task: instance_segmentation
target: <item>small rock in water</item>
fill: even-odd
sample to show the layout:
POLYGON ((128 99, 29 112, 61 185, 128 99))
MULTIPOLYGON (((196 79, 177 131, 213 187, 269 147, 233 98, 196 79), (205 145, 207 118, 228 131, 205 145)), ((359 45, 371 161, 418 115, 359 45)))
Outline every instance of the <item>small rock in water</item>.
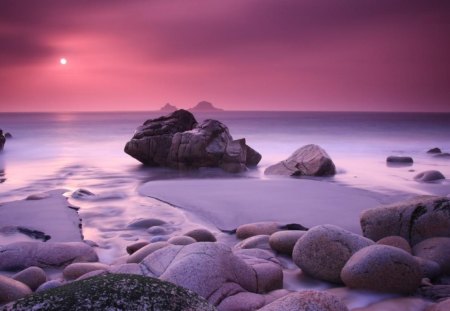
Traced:
POLYGON ((335 175, 336 171, 335 165, 326 151, 317 145, 311 144, 302 147, 297 150, 287 159, 274 165, 268 167, 264 173, 270 175, 306 176, 328 176, 335 175))
POLYGON ((147 231, 149 234, 156 235, 165 235, 169 233, 167 229, 161 226, 154 226, 149 228, 148 227, 147 231))
POLYGON ((170 238, 170 236, 166 235, 155 235, 157 236, 153 236, 150 240, 151 243, 161 242, 164 241, 168 241, 170 238))
POLYGON ((412 157, 406 156, 389 156, 386 160, 387 163, 396 163, 405 164, 409 164, 413 163, 413 161, 412 157))
POLYGON ((47 281, 47 277, 45 271, 42 269, 38 267, 30 267, 14 275, 13 278, 14 279, 21 282, 25 284, 32 290, 36 290, 39 286, 47 281))
POLYGON ((254 248, 267 250, 271 250, 271 248, 269 244, 269 240, 270 236, 268 235, 256 235, 258 236, 253 236, 246 239, 240 242, 233 247, 236 249, 249 249, 254 248))
POLYGON ((36 293, 38 293, 46 291, 50 289, 58 287, 62 285, 62 282, 57 280, 51 280, 44 283, 40 286, 37 288, 36 293))
POLYGON ((103 310, 145 310, 186 311, 192 310, 203 311, 211 311, 216 310, 202 298, 196 294, 171 283, 148 277, 136 275, 114 274, 108 274, 70 283, 38 294, 33 294, 23 299, 16 301, 8 306, 10 311, 24 311, 33 310, 37 311, 52 310, 75 310, 84 310, 88 311, 103 310))
POLYGON ((85 199, 90 198, 94 196, 95 196, 95 194, 86 189, 78 189, 72 193, 71 197, 75 199, 85 199))
POLYGON ((168 240, 168 243, 175 245, 186 245, 198 242, 194 238, 187 236, 174 236, 168 240))
POLYGON ((144 229, 146 229, 155 226, 160 226, 166 224, 166 222, 162 220, 154 218, 141 218, 133 220, 127 227, 129 228, 144 229))
POLYGON ((66 280, 71 280, 76 279, 85 274, 93 271, 100 270, 104 270, 104 271, 109 269, 109 266, 105 264, 101 263, 75 263, 68 265, 63 271, 63 275, 66 280))
POLYGON ((127 258, 127 263, 139 263, 150 254, 159 249, 169 246, 170 244, 166 242, 156 242, 147 245, 137 250, 131 255, 127 258))
POLYGON ((336 283, 341 283, 341 271, 344 266, 350 257, 359 250, 375 243, 368 239, 333 225, 320 225, 310 229, 297 241, 293 249, 292 258, 295 264, 307 274, 315 278, 326 281, 336 283))
POLYGON ((197 242, 216 242, 216 239, 214 235, 208 230, 200 228, 196 229, 194 229, 185 233, 184 235, 187 236, 194 238, 197 242))
POLYGON ((384 245, 386 245, 396 247, 405 251, 409 253, 410 255, 412 252, 411 247, 408 242, 407 240, 400 236, 388 236, 377 241, 377 244, 384 245))
POLYGON ((278 299, 258 310, 261 311, 279 311, 283 310, 304 311, 349 311, 345 304, 333 295, 323 291, 309 290, 302 290, 304 291, 295 292, 278 299))
POLYGON ((445 274, 450 274, 450 238, 446 237, 435 237, 423 241, 417 244, 413 248, 413 255, 436 262, 440 265, 441 272, 445 274))
POLYGON ((421 182, 431 182, 439 180, 445 179, 445 176, 440 172, 436 170, 428 170, 430 171, 425 171, 418 174, 414 177, 415 180, 421 182))
POLYGON ((0 304, 7 303, 21 298, 32 293, 31 289, 26 285, 21 282, 15 280, 4 276, 0 274, 0 304))
POLYGON ((143 247, 149 244, 149 242, 144 241, 140 241, 127 246, 126 249, 127 253, 131 255, 143 247))
POLYGON ((26 199, 27 200, 39 200, 46 199, 50 197, 50 194, 48 193, 36 193, 38 194, 33 194, 28 196, 26 199))
POLYGON ((412 293, 419 287, 422 277, 422 272, 419 264, 414 257, 406 252, 395 247, 384 245, 373 245, 361 249, 351 256, 343 268, 341 273, 341 277, 346 286, 351 288, 364 289, 392 293, 407 294, 412 293))
POLYGON ((241 239, 245 239, 256 235, 270 235, 275 232, 280 231, 280 224, 275 222, 256 222, 258 223, 254 223, 246 224, 242 225, 237 228, 236 233, 237 238, 241 239))
POLYGON ((435 154, 442 153, 441 149, 437 147, 430 149, 426 152, 430 154, 435 154))
POLYGON ((276 251, 284 254, 291 255, 295 244, 307 231, 295 230, 289 230, 285 231, 279 231, 272 234, 269 239, 269 243, 271 248, 276 251))

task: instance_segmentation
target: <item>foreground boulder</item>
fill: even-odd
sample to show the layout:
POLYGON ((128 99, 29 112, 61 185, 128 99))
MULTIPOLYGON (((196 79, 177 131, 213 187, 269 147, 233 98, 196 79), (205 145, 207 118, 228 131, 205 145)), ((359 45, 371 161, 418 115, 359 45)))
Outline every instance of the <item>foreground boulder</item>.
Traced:
POLYGON ((374 244, 374 242, 363 237, 333 225, 320 225, 310 229, 297 241, 293 249, 292 258, 295 264, 304 272, 313 277, 318 279, 335 283, 341 283, 341 271, 345 264, 351 256, 359 250, 370 245, 374 244))
POLYGON ((108 274, 75 282, 39 293, 34 294, 8 305, 6 310, 94 310, 165 310, 170 311, 181 310, 212 310, 216 309, 210 305, 203 299, 194 293, 190 291, 177 286, 171 283, 148 277, 134 275, 120 274, 108 274))
POLYGON ((56 243, 46 242, 16 242, 4 246, 0 246, 0 270, 18 270, 33 266, 44 268, 49 267, 62 267, 74 262, 91 262, 98 261, 98 257, 93 248, 86 244, 81 242, 56 243))
POLYGON ((146 121, 142 126, 138 127, 133 137, 125 146, 125 152, 146 165, 153 166, 164 166, 181 169, 188 168, 211 167, 218 167, 230 172, 239 172, 245 170, 247 166, 255 166, 261 159, 261 155, 246 145, 245 139, 233 140, 227 127, 221 122, 210 119, 198 124, 193 114, 185 110, 177 110, 169 115, 146 121))
POLYGON ((343 268, 341 273, 341 277, 344 283, 350 288, 365 289, 383 292, 406 294, 414 292, 420 284, 422 276, 422 271, 420 266, 413 256, 402 250, 392 246, 382 245, 373 245, 362 249, 355 253, 348 261, 343 268))
POLYGON ((364 236, 375 241, 388 236, 401 236, 407 240, 413 245, 428 238, 440 236, 450 237, 450 199, 445 197, 429 196, 421 196, 413 199, 367 210, 362 213, 360 220, 361 225, 364 236))
POLYGON ((335 165, 326 151, 317 145, 311 144, 302 147, 297 150, 287 159, 269 167, 265 170, 265 174, 272 175, 304 176, 330 176, 336 173, 335 165))
POLYGON ((21 282, 15 280, 4 276, 0 275, 0 304, 7 303, 26 296, 27 295, 32 293, 31 289, 26 285, 21 282))

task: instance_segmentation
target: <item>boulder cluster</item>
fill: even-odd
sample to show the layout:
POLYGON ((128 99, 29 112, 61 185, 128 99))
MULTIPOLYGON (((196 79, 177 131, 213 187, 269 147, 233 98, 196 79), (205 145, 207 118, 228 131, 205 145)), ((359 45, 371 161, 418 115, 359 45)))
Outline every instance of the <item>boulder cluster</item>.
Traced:
MULTIPOLYGON (((293 291, 282 288, 287 255, 298 268, 298 272, 319 280, 350 288, 395 294, 423 296, 437 300, 450 297, 449 285, 439 283, 443 276, 450 275, 450 199, 443 197, 420 197, 413 200, 367 210, 361 214, 362 236, 333 225, 319 225, 309 229, 297 224, 284 225, 274 222, 251 223, 239 226, 235 232, 238 242, 232 245, 217 241, 217 234, 201 227, 169 238, 135 242, 126 248, 128 255, 110 265, 98 262, 94 249, 86 243, 17 242, 0 247, 0 270, 18 270, 12 277, 0 276, 0 304, 9 302, 5 310, 27 310, 30 306, 60 304, 76 300, 85 311, 98 304, 106 308, 126 303, 133 307, 139 302, 151 307, 166 305, 166 310, 304 310, 348 310, 343 300, 330 291, 293 291), (49 280, 44 269, 49 268, 62 268, 62 279, 49 280), (132 294, 128 289, 139 285, 139 289, 132 294), (177 301, 173 294, 180 295, 177 301)), ((131 229, 153 231, 157 235, 166 225, 162 220, 150 218, 136 220, 127 225, 131 229)))

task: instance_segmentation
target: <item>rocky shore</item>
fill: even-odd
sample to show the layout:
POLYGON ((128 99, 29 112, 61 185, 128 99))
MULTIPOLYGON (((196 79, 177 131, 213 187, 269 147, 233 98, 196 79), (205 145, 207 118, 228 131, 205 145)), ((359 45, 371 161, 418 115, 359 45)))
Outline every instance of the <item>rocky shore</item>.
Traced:
MULTIPOLYGON (((200 227, 156 242, 140 241, 129 244, 126 250, 128 255, 117 259, 113 264, 99 263, 94 242, 46 242, 38 241, 18 242, 0 246, 0 268, 6 275, 0 276, 0 302, 5 310, 56 310, 65 305, 72 305, 74 310, 98 310, 116 307, 122 310, 138 307, 171 310, 324 310, 365 310, 352 307, 352 293, 359 290, 391 294, 405 300, 410 306, 408 310, 445 310, 450 294, 450 284, 448 276, 450 272, 450 198, 429 196, 364 210, 360 219, 363 235, 355 234, 335 225, 321 224, 308 229, 301 224, 285 224, 274 222, 262 222, 245 224, 228 233, 213 231, 200 227), (323 290, 290 290, 285 278, 293 271, 296 275, 330 284, 323 290)), ((165 228, 165 221, 156 219, 141 219, 129 224, 131 228, 156 232, 165 228)), ((388 303, 397 304, 399 298, 381 299, 366 310, 383 310, 388 303)), ((33 197, 45 200, 46 195, 33 197)))

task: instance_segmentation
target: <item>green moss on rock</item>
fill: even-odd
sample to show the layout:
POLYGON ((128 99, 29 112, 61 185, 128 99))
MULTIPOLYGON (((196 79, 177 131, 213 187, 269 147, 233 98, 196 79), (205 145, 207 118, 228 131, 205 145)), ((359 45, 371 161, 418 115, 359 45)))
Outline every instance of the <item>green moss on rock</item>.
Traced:
POLYGON ((5 310, 80 310, 145 310, 160 311, 217 310, 195 293, 171 283, 148 277, 136 275, 122 274, 107 274, 75 282, 56 288, 50 289, 44 292, 30 295, 7 306, 5 310))

